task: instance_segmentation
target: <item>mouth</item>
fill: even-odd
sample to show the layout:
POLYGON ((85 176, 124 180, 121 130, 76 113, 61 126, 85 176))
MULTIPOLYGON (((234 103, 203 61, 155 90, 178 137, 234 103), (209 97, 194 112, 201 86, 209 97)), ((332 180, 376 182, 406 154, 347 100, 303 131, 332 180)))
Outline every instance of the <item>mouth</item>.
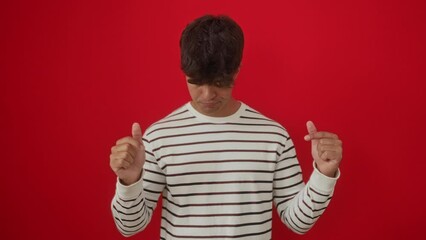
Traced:
POLYGON ((213 108, 219 103, 217 102, 200 102, 200 106, 201 105, 206 108, 213 108))

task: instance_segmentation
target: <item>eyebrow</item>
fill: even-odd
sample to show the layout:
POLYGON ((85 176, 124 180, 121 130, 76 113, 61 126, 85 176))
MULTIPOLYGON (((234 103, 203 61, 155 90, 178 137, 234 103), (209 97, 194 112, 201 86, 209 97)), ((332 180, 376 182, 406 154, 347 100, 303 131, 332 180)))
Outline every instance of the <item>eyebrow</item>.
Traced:
POLYGON ((188 83, 195 84, 201 83, 204 82, 198 79, 192 78, 188 78, 187 81, 188 83))

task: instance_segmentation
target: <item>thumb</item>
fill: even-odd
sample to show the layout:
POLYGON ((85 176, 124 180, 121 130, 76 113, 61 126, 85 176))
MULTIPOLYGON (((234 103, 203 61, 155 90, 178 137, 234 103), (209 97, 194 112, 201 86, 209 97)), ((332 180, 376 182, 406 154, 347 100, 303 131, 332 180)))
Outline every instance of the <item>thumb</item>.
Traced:
POLYGON ((311 140, 311 135, 317 132, 317 129, 312 121, 308 121, 306 124, 307 130, 309 134, 310 135, 307 135, 303 138, 307 141, 311 140))
POLYGON ((142 133, 141 128, 139 124, 139 123, 134 122, 136 123, 133 123, 132 128, 132 137, 137 140, 141 143, 142 143, 142 133))

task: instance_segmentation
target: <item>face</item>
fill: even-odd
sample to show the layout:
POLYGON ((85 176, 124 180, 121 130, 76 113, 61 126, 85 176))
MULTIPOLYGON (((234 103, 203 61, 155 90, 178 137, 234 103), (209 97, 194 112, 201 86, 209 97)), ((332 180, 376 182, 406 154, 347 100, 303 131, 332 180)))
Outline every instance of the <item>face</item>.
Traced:
POLYGON ((190 95, 192 99, 191 103, 194 108, 200 113, 212 117, 224 117, 232 115, 239 107, 239 103, 233 98, 232 93, 233 87, 222 87, 214 85, 210 85, 206 84, 201 85, 193 84, 189 83, 190 78, 186 75, 187 84, 190 95))

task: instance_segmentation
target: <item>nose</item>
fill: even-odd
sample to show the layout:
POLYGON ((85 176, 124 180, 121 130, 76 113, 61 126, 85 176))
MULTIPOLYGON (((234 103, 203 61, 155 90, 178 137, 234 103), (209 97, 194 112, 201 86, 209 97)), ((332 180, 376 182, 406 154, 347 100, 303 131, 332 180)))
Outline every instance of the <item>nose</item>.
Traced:
POLYGON ((201 86, 201 95, 203 100, 206 101, 213 100, 217 95, 215 87, 210 85, 204 84, 206 85, 201 86))

